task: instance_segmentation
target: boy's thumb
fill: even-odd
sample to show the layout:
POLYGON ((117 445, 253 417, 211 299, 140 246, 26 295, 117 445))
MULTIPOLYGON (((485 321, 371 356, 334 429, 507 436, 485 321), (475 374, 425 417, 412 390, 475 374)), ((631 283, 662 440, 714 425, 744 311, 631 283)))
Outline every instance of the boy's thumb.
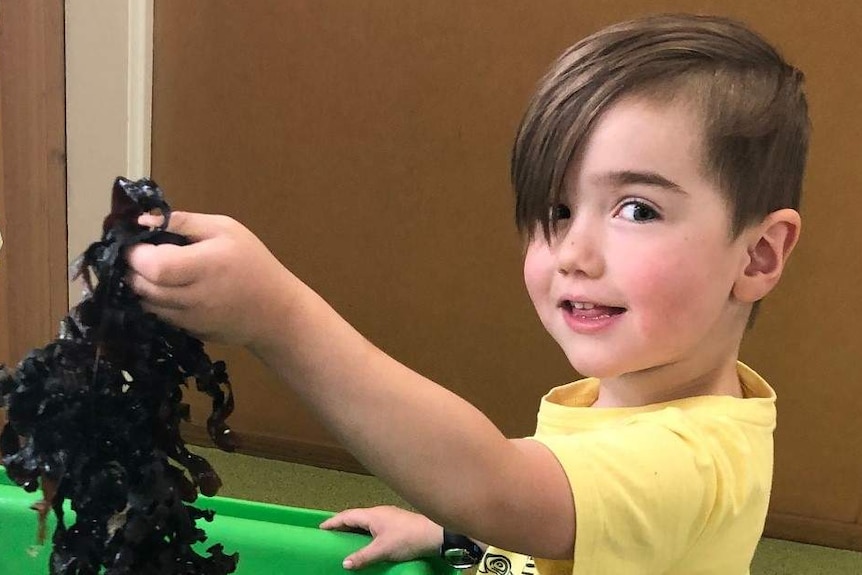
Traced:
MULTIPOLYGON (((166 231, 178 234, 184 236, 193 242, 199 241, 213 235, 214 227, 212 220, 214 216, 189 212, 175 211, 170 213, 168 224, 166 231)), ((147 227, 157 227, 163 225, 164 216, 159 215, 143 214, 138 219, 138 224, 147 227)))
POLYGON ((172 212, 168 224, 167 231, 182 235, 194 242, 205 238, 212 234, 212 226, 207 224, 207 219, 212 216, 187 212, 172 212))

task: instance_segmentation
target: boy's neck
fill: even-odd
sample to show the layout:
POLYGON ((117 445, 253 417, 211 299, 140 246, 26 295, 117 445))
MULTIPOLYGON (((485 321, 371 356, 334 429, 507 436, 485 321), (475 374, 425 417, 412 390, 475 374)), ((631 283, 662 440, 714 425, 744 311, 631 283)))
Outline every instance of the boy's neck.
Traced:
POLYGON ((682 362, 662 365, 642 371, 624 374, 617 377, 601 378, 599 388, 599 395, 592 407, 634 407, 671 401, 688 397, 711 395, 726 396, 742 398, 743 392, 737 369, 737 359, 735 355, 709 368, 682 362))

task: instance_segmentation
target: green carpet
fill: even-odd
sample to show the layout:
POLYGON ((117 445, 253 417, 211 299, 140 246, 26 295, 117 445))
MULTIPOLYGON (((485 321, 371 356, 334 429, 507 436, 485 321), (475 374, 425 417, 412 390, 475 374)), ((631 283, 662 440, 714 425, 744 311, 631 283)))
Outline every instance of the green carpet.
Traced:
MULTIPOLYGON (((229 454, 213 449, 196 447, 192 449, 209 460, 222 478, 224 484, 220 496, 261 501, 291 506, 336 511, 347 508, 391 504, 410 508, 403 500, 374 477, 311 467, 237 454, 229 454)), ((751 575, 859 575, 862 571, 862 553, 764 538, 758 547, 751 570, 751 575)))

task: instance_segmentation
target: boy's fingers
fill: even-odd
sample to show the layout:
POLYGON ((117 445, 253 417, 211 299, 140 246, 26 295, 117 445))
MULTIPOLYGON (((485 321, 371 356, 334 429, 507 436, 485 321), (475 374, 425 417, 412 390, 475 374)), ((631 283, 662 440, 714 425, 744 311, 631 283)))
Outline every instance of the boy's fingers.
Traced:
POLYGON ((319 528, 327 530, 336 530, 340 528, 343 524, 340 518, 336 515, 326 520, 319 525, 319 528))
POLYGON ((125 257, 134 273, 159 286, 186 286, 192 284, 197 277, 198 268, 195 264, 199 262, 198 251, 194 245, 188 246, 179 246, 171 244, 154 245, 150 244, 138 244, 128 249, 125 257))
POLYGON ((151 228, 161 226, 163 222, 164 217, 160 215, 154 215, 149 213, 145 213, 139 216, 137 221, 138 225, 151 228))
POLYGON ((319 527, 323 529, 348 530, 354 531, 359 530, 368 532, 368 521, 362 509, 351 509, 340 512, 334 516, 326 520, 319 527))
MULTIPOLYGON (((178 309, 155 305, 142 301, 141 306, 144 311, 155 314, 157 316, 163 321, 171 325, 178 326, 178 309)), ((193 335, 198 336, 195 334, 191 334, 193 335)))
POLYGON ((134 292, 142 298, 142 304, 161 310, 178 310, 187 308, 189 306, 181 299, 182 293, 175 287, 166 287, 152 282, 142 275, 132 271, 125 279, 134 292))

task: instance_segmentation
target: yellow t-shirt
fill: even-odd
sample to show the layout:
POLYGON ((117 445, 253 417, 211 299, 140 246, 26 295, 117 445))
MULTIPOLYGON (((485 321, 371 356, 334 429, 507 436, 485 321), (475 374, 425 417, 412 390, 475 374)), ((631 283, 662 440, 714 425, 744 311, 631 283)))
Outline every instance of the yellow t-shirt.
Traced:
POLYGON ((776 420, 774 391, 758 374, 740 362, 737 367, 745 397, 701 396, 633 408, 590 408, 598 396, 598 380, 592 378, 555 388, 542 399, 534 438, 548 446, 563 466, 573 491, 577 521, 573 561, 541 560, 489 547, 477 572, 499 575, 746 575, 764 525, 771 488, 773 465, 773 434, 776 420))

